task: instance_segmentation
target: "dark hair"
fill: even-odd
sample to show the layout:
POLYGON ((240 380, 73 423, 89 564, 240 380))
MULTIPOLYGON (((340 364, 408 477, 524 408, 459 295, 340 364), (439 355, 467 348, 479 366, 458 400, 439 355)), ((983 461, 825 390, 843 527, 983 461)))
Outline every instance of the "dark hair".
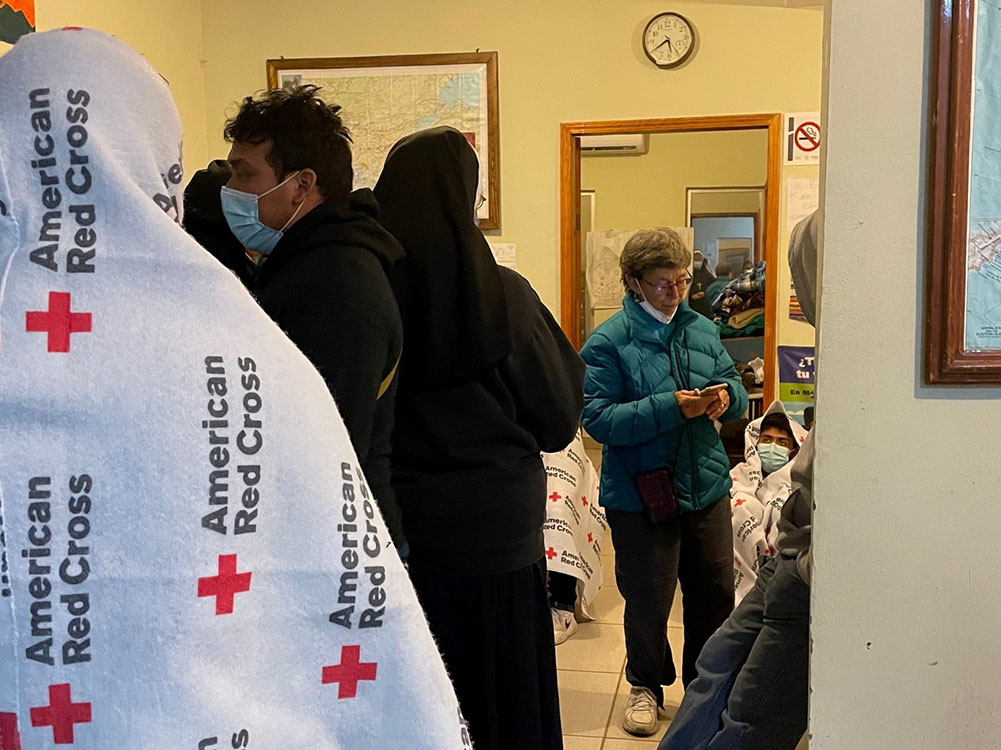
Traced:
POLYGON ((716 268, 716 276, 733 276, 733 269, 728 263, 724 262, 720 262, 716 268))
POLYGON ((763 433, 768 429, 777 429, 787 434, 795 445, 796 439, 791 427, 787 416, 780 413, 772 413, 765 416, 761 423, 759 430, 759 434, 763 433))
POLYGON ((324 102, 317 94, 319 87, 312 85, 288 87, 269 91, 256 98, 249 96, 245 98, 237 115, 227 121, 224 131, 226 141, 258 144, 271 141, 267 159, 279 180, 294 171, 309 168, 316 172, 318 189, 328 203, 345 202, 352 189, 353 177, 350 146, 351 137, 339 114, 342 107, 324 102))

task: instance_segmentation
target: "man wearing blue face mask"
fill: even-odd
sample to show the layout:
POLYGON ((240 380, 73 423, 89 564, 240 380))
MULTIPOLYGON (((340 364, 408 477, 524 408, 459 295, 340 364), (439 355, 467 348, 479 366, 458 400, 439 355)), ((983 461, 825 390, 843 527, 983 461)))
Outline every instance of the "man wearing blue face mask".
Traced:
POLYGON ((275 320, 323 376, 342 416, 365 475, 401 556, 407 554, 400 513, 390 481, 390 437, 392 430, 397 374, 403 343, 402 322, 389 279, 405 255, 399 244, 377 221, 378 207, 371 190, 352 191, 350 136, 339 115, 340 107, 322 101, 315 86, 298 86, 245 98, 237 115, 227 122, 223 135, 232 145, 227 162, 233 175, 221 191, 222 212, 232 232, 247 250, 262 256, 250 287, 265 311, 275 320))

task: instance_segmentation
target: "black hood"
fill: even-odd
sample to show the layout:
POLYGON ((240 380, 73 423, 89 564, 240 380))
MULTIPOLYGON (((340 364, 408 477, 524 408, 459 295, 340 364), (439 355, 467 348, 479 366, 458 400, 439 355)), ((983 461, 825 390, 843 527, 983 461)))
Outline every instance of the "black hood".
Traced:
POLYGON ((270 255, 262 262, 257 277, 257 284, 263 284, 290 260, 301 253, 323 248, 335 253, 337 246, 360 248, 373 254, 391 278, 393 269, 405 258, 403 249, 393 236, 378 223, 379 207, 372 190, 366 188, 354 191, 349 197, 347 204, 342 206, 323 204, 316 207, 290 227, 279 241, 270 255))

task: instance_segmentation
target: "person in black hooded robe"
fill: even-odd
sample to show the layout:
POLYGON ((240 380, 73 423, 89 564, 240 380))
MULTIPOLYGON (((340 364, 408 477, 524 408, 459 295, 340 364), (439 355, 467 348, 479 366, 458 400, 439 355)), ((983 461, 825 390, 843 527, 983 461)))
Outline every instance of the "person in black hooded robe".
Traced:
POLYGON ((397 291, 404 322, 405 342, 393 439, 393 482, 410 546, 410 573, 453 680, 477 750, 551 750, 562 747, 552 625, 547 593, 543 533, 546 510, 546 474, 540 453, 564 449, 576 434, 583 405, 584 364, 527 281, 515 272, 497 265, 475 219, 479 180, 478 159, 465 137, 453 128, 435 128, 401 139, 390 152, 375 191, 382 210, 381 223, 402 243, 407 259, 397 291))

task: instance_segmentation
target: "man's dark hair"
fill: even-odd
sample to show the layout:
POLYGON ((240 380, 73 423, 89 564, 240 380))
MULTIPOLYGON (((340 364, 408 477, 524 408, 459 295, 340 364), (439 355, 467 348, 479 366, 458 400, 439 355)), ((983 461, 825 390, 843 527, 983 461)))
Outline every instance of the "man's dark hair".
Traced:
POLYGON ((716 276, 733 276, 733 269, 728 263, 724 262, 720 262, 716 268, 716 276))
POLYGON ((318 189, 328 203, 343 203, 352 190, 353 174, 350 149, 351 137, 339 114, 341 107, 327 103, 317 96, 319 88, 313 85, 303 85, 269 91, 256 98, 249 96, 245 98, 237 115, 227 121, 224 131, 226 141, 258 144, 271 141, 267 159, 279 181, 297 170, 309 168, 316 172, 318 189))
POLYGON ((788 437, 792 440, 795 445, 796 439, 789 422, 788 417, 780 413, 772 413, 765 416, 760 426, 759 434, 765 432, 767 429, 774 428, 786 433, 788 437))

